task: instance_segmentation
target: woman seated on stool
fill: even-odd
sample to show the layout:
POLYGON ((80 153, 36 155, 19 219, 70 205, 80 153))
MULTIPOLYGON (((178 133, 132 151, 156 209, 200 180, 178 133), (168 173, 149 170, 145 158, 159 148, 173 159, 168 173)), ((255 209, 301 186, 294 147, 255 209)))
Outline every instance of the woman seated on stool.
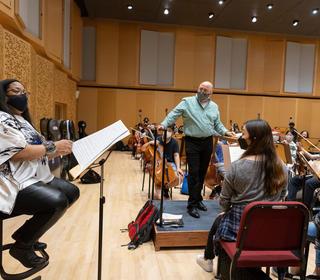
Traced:
POLYGON ((34 248, 39 246, 39 238, 60 219, 65 212, 79 197, 79 189, 71 183, 53 176, 50 171, 48 163, 48 158, 71 154, 72 142, 68 140, 61 140, 56 142, 46 141, 34 128, 31 121, 28 108, 28 94, 23 85, 18 80, 2 80, 0 84, 0 195, 0 212, 9 216, 25 215, 32 215, 12 236, 15 242, 9 253, 27 267, 36 267, 44 263, 45 259, 36 255, 34 248))
POLYGON ((242 213, 247 204, 254 201, 278 201, 284 199, 286 194, 287 178, 285 166, 279 157, 277 156, 273 142, 272 130, 266 121, 258 119, 246 122, 243 129, 243 136, 248 146, 240 159, 232 163, 230 168, 226 174, 222 186, 220 201, 223 211, 215 220, 209 234, 206 248, 204 254, 197 257, 197 263, 205 270, 209 272, 213 272, 213 261, 214 257, 217 252, 214 240, 217 241, 220 239, 232 241, 236 240, 242 213))

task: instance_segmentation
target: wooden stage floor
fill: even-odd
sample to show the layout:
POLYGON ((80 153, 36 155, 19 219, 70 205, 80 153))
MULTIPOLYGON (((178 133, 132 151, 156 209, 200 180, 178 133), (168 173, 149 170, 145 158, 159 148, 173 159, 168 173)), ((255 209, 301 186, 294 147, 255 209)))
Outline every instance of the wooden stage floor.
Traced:
MULTIPOLYGON (((182 279, 213 280, 213 274, 203 271, 196 263, 196 255, 202 253, 203 249, 175 249, 163 250, 156 252, 152 241, 144 244, 132 252, 121 245, 130 242, 127 233, 121 233, 120 229, 125 228, 129 222, 133 220, 147 199, 147 191, 141 192, 142 173, 139 162, 131 159, 129 152, 114 152, 106 163, 105 170, 106 177, 105 188, 106 203, 104 207, 104 230, 102 279, 107 280, 171 280, 182 279)), ((81 192, 80 198, 77 202, 52 229, 48 231, 41 241, 48 242, 48 252, 50 256, 49 266, 39 273, 43 280, 90 280, 97 279, 98 216, 99 204, 99 184, 85 185, 78 184, 81 192)), ((10 236, 17 227, 23 223, 27 216, 21 216, 5 221, 4 226, 4 238, 6 243, 11 240, 10 236)), ((4 263, 5 268, 10 272, 20 272, 21 266, 6 253, 4 263)), ((308 270, 310 274, 314 267, 314 249, 311 248, 308 270)), ((188 196, 180 195, 179 190, 175 189, 172 197, 177 200, 186 200, 188 196)))

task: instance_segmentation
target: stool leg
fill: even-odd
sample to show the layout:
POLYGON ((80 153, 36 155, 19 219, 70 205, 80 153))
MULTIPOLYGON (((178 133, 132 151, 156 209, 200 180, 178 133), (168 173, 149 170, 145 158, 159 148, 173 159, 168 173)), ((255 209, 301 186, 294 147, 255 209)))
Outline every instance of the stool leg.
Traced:
MULTIPOLYGON (((0 223, 0 248, 1 252, 0 250, 0 261, 1 271, 3 267, 3 258, 2 260, 3 256, 3 221, 1 218, 0 223)), ((2 271, 1 272, 2 274, 2 271)))

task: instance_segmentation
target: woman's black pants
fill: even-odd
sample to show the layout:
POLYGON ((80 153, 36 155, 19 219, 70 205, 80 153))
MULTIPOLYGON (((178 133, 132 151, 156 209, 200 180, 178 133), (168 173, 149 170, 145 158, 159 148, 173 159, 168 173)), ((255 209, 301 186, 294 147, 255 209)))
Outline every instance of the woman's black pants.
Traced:
POLYGON ((12 236, 14 240, 29 244, 33 244, 49 229, 62 217, 65 212, 79 197, 79 189, 74 185, 67 181, 55 177, 50 183, 39 182, 29 186, 22 190, 18 193, 13 211, 10 216, 15 216, 24 214, 33 216, 23 224, 12 236))

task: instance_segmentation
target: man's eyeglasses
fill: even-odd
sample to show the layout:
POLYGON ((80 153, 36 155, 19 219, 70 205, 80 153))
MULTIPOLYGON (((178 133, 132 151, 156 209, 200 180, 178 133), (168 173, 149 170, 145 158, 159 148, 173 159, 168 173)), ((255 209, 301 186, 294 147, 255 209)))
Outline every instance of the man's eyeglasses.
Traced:
POLYGON ((6 92, 8 93, 6 94, 11 93, 8 95, 24 95, 28 96, 31 94, 25 90, 10 90, 6 92))

